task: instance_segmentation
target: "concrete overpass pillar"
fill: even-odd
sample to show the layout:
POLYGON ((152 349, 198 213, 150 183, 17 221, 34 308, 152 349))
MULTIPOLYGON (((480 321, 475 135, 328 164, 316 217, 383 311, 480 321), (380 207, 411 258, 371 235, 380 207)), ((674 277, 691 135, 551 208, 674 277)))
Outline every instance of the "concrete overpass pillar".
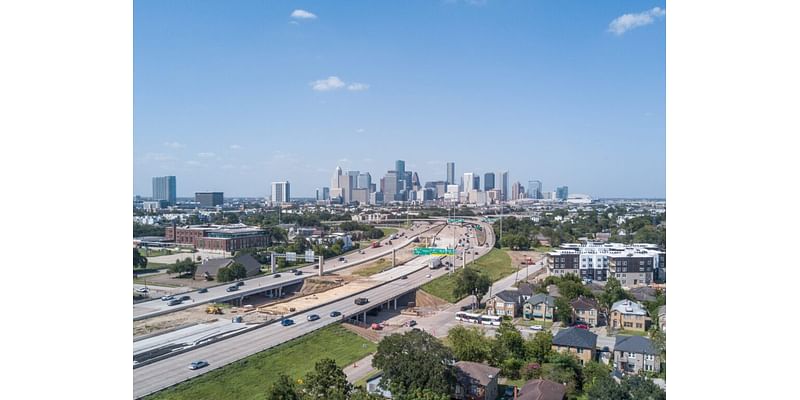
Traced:
POLYGON ((282 294, 282 286, 279 286, 277 290, 278 294, 278 296, 279 298, 282 294))
POLYGON ((323 270, 324 266, 324 258, 325 257, 321 256, 319 258, 319 271, 318 273, 320 277, 323 276, 324 272, 323 270))
POLYGON ((271 252, 270 262, 271 270, 271 274, 275 274, 276 272, 276 260, 275 253, 273 252, 271 252))
POLYGON ((396 249, 394 248, 392 248, 392 267, 394 268, 396 265, 396 249))
POLYGON ((395 298, 394 301, 394 310, 398 309, 397 308, 397 298, 395 298))
POLYGON ((366 324, 366 313, 365 311, 362 315, 363 322, 366 324))

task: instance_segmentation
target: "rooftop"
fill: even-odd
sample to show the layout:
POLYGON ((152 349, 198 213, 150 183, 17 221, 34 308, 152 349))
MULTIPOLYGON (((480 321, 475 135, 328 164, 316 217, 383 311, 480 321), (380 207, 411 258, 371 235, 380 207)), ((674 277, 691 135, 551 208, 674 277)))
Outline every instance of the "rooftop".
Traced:
POLYGON ((611 308, 611 311, 617 311, 623 314, 627 314, 647 316, 647 312, 642 305, 634 301, 628 300, 621 300, 614 303, 611 308))
POLYGON ((574 327, 569 327, 571 328, 564 329, 558 332, 552 340, 553 345, 580 348, 592 349, 596 349, 597 339, 597 335, 587 330, 574 327))
POLYGON ((656 355, 656 352, 650 339, 642 336, 616 336, 614 351, 633 353, 656 355))
POLYGON ((465 378, 475 380, 483 386, 488 385, 493 378, 498 376, 500 369, 485 364, 466 361, 460 361, 455 363, 455 367, 460 371, 458 380, 463 381, 465 378))

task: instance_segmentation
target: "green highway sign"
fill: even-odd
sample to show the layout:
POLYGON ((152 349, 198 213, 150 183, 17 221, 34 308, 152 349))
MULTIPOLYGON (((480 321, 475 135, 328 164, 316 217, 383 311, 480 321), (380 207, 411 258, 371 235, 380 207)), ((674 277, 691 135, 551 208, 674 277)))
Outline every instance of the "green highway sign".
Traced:
POLYGON ((419 248, 414 248, 414 255, 454 255, 454 249, 442 248, 417 247, 419 248))
POLYGON ((452 219, 452 218, 447 220, 448 223, 462 223, 465 221, 462 219, 452 219))

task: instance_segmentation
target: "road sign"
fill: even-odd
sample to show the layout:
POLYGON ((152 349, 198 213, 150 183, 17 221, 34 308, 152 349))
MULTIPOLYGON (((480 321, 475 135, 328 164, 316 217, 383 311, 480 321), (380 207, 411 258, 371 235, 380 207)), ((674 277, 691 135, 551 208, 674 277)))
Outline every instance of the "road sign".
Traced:
POLYGON ((286 261, 289 262, 295 262, 296 260, 296 253, 294 252, 287 252, 286 255, 286 261))
POLYGON ((417 247, 419 248, 414 248, 414 255, 454 255, 454 249, 442 248, 417 247))
POLYGON ((465 221, 462 219, 454 219, 452 218, 447 220, 448 223, 462 223, 465 221))
POLYGON ((305 251, 305 261, 308 262, 314 262, 315 256, 315 255, 313 250, 309 250, 305 251))

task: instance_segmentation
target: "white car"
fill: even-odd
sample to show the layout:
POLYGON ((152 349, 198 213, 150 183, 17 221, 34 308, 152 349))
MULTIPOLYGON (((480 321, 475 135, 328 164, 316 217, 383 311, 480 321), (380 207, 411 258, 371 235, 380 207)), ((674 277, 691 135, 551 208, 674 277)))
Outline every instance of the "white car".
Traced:
POLYGON ((543 330, 543 326, 541 325, 533 325, 529 326, 529 329, 535 331, 541 331, 543 330))
POLYGON ((426 277, 427 278, 431 278, 432 275, 431 274, 427 274, 426 277))
POLYGON ((141 293, 145 293, 149 292, 149 289, 146 287, 139 287, 141 288, 137 288, 136 291, 141 293))

